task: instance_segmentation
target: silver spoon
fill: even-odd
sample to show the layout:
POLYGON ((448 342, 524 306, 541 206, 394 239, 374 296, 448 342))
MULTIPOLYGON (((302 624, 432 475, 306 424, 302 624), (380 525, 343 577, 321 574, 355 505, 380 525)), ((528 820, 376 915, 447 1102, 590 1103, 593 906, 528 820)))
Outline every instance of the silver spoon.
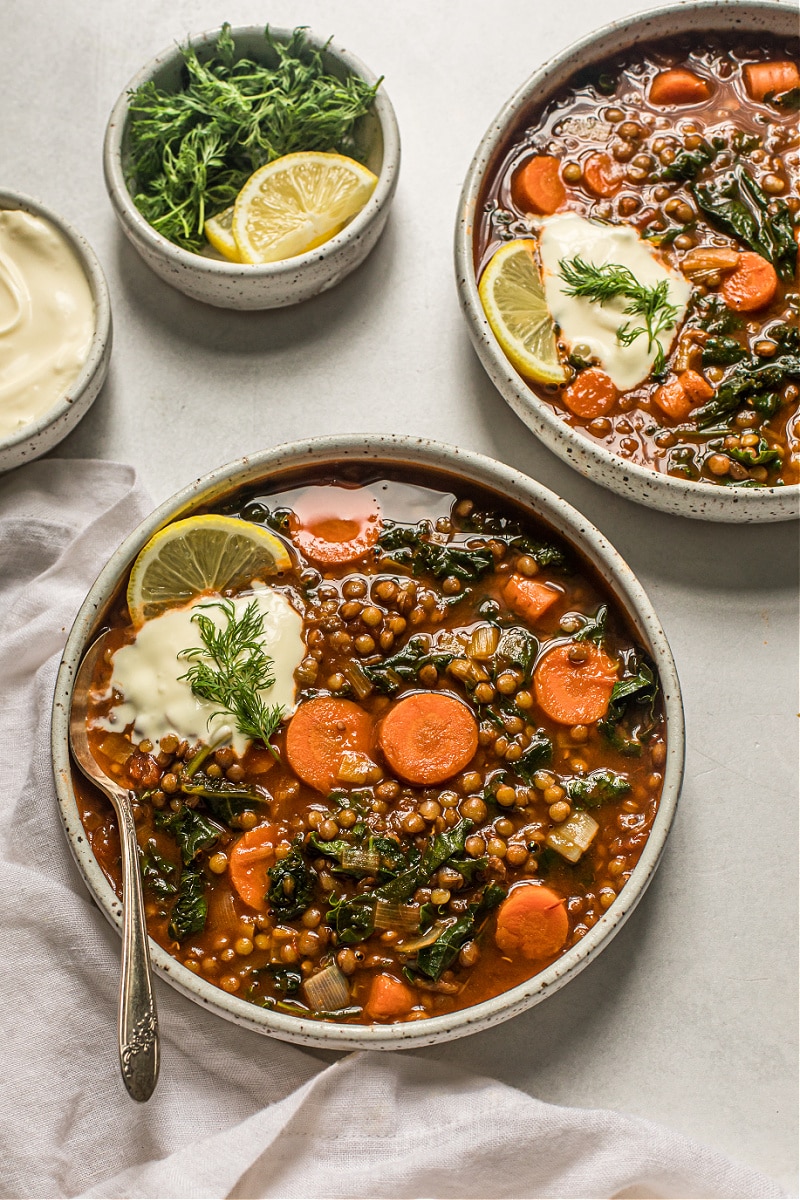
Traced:
POLYGON ((128 1092, 137 1101, 147 1101, 155 1090, 159 1069, 158 1023, 152 980, 139 865, 139 855, 132 809, 133 795, 104 773, 92 754, 87 734, 87 718, 89 695, 96 666, 108 644, 108 634, 103 634, 92 644, 81 663, 73 690, 69 728, 70 744, 73 756, 84 775, 108 797, 116 812, 122 855, 123 915, 121 972, 118 1018, 118 1036, 121 1073, 128 1092))

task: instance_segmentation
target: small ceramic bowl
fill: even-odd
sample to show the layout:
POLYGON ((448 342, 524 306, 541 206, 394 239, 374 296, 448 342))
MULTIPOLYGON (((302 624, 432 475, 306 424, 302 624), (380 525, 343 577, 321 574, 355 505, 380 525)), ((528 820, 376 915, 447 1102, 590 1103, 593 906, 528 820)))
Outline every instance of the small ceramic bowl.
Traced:
POLYGON ((513 369, 494 336, 480 302, 476 280, 474 236, 476 206, 480 203, 486 176, 494 170, 514 132, 525 126, 577 73, 640 44, 670 36, 730 32, 742 34, 768 33, 789 38, 797 35, 797 13, 793 4, 743 0, 724 4, 702 0, 698 3, 670 5, 612 23, 576 42, 538 69, 510 98, 486 131, 469 168, 460 197, 455 234, 455 261, 457 286, 470 337, 487 374, 509 405, 542 442, 583 475, 625 497, 663 511, 694 518, 730 522, 773 522, 800 516, 800 485, 742 489, 684 480, 640 466, 612 452, 567 424, 547 401, 513 369))
POLYGON ((490 1000, 447 1015, 391 1025, 358 1026, 304 1019, 257 1007, 201 979, 151 940, 150 949, 155 971, 179 991, 223 1017, 255 1031, 289 1041, 331 1049, 394 1049, 438 1043, 493 1026, 535 1005, 577 975, 608 944, 636 906, 657 867, 678 802, 684 764, 684 722, 678 677, 664 631, 642 588, 629 567, 598 530, 570 505, 521 473, 488 458, 447 445, 409 437, 349 435, 280 446, 223 467, 179 492, 150 515, 114 554, 91 589, 70 632, 58 676, 53 709, 52 748, 55 782, 62 819, 71 849, 89 889, 108 920, 121 930, 121 904, 89 847, 76 804, 68 746, 68 720, 73 684, 83 654, 102 626, 104 612, 139 551, 156 531, 171 521, 217 504, 239 489, 255 485, 278 488, 292 470, 329 479, 344 476, 359 464, 372 478, 410 467, 417 472, 445 472, 457 487, 479 485, 520 506, 562 538, 595 568, 627 615, 635 635, 655 663, 661 681, 666 719, 667 753, 660 804, 643 853, 619 897, 580 941, 538 975, 490 1000))
POLYGON ((95 329, 88 356, 76 379, 43 416, 21 427, 5 438, 0 437, 0 472, 12 469, 44 454, 60 442, 78 423, 91 406, 99 392, 105 379, 112 346, 112 319, 107 284, 99 262, 85 238, 57 214, 37 200, 24 195, 0 189, 0 209, 22 211, 49 222, 66 240, 74 252, 88 280, 95 308, 95 329))
MULTIPOLYGON (((115 104, 106 129, 103 162, 107 190, 123 232, 149 266, 161 278, 190 297, 217 307, 244 310, 261 310, 293 305, 329 289, 354 270, 374 247, 386 223, 400 165, 400 136, 393 108, 383 85, 378 91, 370 111, 359 121, 355 135, 365 163, 378 177, 377 186, 365 206, 342 231, 316 249, 290 259, 262 265, 238 264, 182 249, 161 235, 148 223, 135 206, 129 187, 128 138, 130 93, 151 80, 161 89, 178 90, 184 58, 175 44, 155 57, 133 78, 115 104)), ((355 74, 373 86, 378 79, 360 60, 339 45, 306 31, 308 45, 321 51, 326 70, 340 78, 355 74)), ((276 61, 264 37, 263 26, 231 29, 237 55, 270 64, 276 61)), ((187 39, 202 59, 211 54, 221 30, 211 30, 187 39)), ((271 36, 283 44, 291 38, 293 31, 269 27, 271 36)))

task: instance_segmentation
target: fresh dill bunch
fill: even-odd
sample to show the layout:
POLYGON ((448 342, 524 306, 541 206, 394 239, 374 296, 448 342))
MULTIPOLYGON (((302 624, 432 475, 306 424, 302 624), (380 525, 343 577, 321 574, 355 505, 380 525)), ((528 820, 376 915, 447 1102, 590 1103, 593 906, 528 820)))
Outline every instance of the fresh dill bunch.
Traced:
POLYGON ((179 658, 192 661, 191 667, 182 678, 188 681, 195 696, 219 705, 212 717, 222 714, 231 716, 240 732, 246 737, 261 740, 275 754, 269 740, 279 725, 283 714, 282 705, 266 705, 260 693, 273 684, 272 660, 263 649, 263 616, 255 600, 247 605, 241 617, 237 618, 234 604, 229 598, 202 604, 201 608, 219 607, 226 619, 226 624, 221 628, 205 613, 198 611, 192 615, 192 621, 198 625, 203 646, 180 652, 179 658))
POLYGON ((668 282, 665 278, 653 287, 640 283, 629 269, 623 265, 614 263, 595 266, 578 255, 572 259, 560 261, 560 276, 568 285, 564 292, 568 295, 583 296, 602 305, 619 298, 629 301, 622 311, 627 315, 642 317, 645 325, 626 322, 617 329, 617 339, 626 347, 643 334, 647 334, 648 352, 657 349, 652 373, 659 375, 664 371, 665 361, 663 348, 658 341, 658 335, 675 324, 679 309, 669 301, 668 282))
POLYGON ((204 247, 203 223, 232 204, 245 182, 259 167, 294 151, 333 151, 361 159, 354 137, 355 123, 369 110, 380 82, 372 86, 355 74, 342 80, 325 71, 321 52, 308 45, 305 30, 298 27, 284 46, 265 29, 265 48, 278 62, 273 68, 246 58, 235 59, 235 43, 227 23, 222 29, 210 58, 202 62, 191 45, 183 49, 185 83, 180 92, 165 92, 151 80, 131 93, 127 182, 139 211, 160 234, 194 252, 204 247))

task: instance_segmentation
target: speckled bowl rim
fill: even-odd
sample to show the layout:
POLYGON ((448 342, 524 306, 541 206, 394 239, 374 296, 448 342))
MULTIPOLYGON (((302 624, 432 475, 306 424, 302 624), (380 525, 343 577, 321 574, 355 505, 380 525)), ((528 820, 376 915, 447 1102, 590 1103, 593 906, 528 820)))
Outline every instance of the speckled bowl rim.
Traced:
POLYGON ((121 905, 90 849, 82 827, 72 786, 68 742, 68 719, 73 681, 84 650, 99 626, 104 607, 140 549, 159 528, 238 489, 296 468, 338 469, 352 462, 371 463, 388 471, 399 464, 453 473, 467 482, 482 484, 540 517, 593 564, 627 612, 635 631, 657 666, 662 684, 667 726, 667 757, 661 802, 642 856, 617 900, 580 942, 538 975, 495 998, 458 1012, 399 1025, 352 1026, 307 1020, 261 1009, 198 978, 151 939, 150 948, 155 971, 183 994, 233 1022, 279 1039, 329 1049, 391 1049, 423 1046, 456 1038, 500 1023, 541 1001, 587 966, 625 922, 643 894, 659 862, 674 815, 683 778, 685 737, 680 685, 666 635, 639 581, 607 539, 578 511, 537 482, 510 467, 479 454, 423 438, 353 434, 321 438, 280 445, 221 467, 181 490, 158 507, 117 549, 88 593, 70 632, 57 677, 52 718, 52 754, 59 809, 69 844, 86 883, 105 917, 119 930, 121 926, 121 905))
MULTIPOLYGON (((315 249, 290 258, 267 264, 230 263, 192 252, 176 245, 155 230, 136 208, 126 183, 122 162, 122 146, 129 110, 129 93, 151 79, 155 73, 180 57, 180 47, 189 44, 197 48, 219 37, 221 27, 186 37, 157 54, 135 74, 117 100, 111 112, 104 137, 103 164, 106 187, 118 217, 155 253, 181 269, 208 276, 241 281, 252 279, 264 280, 295 276, 307 264, 335 255, 340 248, 361 235, 376 219, 394 195, 400 161, 400 135, 394 108, 382 82, 373 102, 372 109, 380 125, 383 139, 383 156, 377 184, 370 198, 360 212, 341 231, 315 249)), ((305 32, 309 45, 332 55, 349 71, 374 86, 379 79, 362 61, 334 40, 322 38, 306 27, 305 32)), ((231 27, 233 40, 264 34, 264 25, 231 27)), ((270 33, 277 41, 287 42, 294 30, 269 26, 270 33)))
MULTIPOLYGON (((639 503, 665 511, 699 519, 726 521, 779 521, 800 517, 800 484, 753 489, 737 489, 679 479, 636 464, 598 444, 574 429, 514 371, 492 332, 480 302, 473 263, 473 218, 486 172, 495 153, 528 104, 550 76, 568 66, 577 71, 609 53, 596 47, 613 35, 630 34, 630 44, 686 32, 681 20, 689 14, 709 14, 708 30, 735 31, 748 18, 777 16, 781 27, 795 9, 777 0, 699 0, 693 3, 671 4, 647 10, 605 25, 578 40, 542 65, 513 93, 492 122, 475 152, 462 188, 456 223, 454 252, 457 289, 471 339, 487 373, 508 404, 536 436, 567 463, 597 483, 639 503)), ((537 108, 547 101, 545 92, 535 101, 537 108)))
MULTIPOLYGON (((14 448, 36 439, 73 409, 99 370, 106 368, 112 339, 111 307, 107 283, 100 262, 86 238, 61 216, 39 200, 22 193, 0 187, 0 210, 18 209, 47 220, 63 235, 75 253, 88 280, 95 308, 95 329, 87 358, 76 378, 46 413, 6 438, 0 438, 0 459, 14 448)), ((68 426, 64 431, 64 437, 69 431, 68 426)))

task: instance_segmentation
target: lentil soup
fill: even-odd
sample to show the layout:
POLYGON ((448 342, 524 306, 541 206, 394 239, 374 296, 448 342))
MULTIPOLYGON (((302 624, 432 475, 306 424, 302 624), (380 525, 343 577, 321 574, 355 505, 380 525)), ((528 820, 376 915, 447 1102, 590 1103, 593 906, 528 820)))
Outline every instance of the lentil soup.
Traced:
POLYGON ((476 211, 474 262, 484 308, 504 351, 538 396, 587 438, 629 461, 675 477, 737 488, 755 488, 800 482, 800 347, 797 242, 800 226, 800 163, 798 39, 694 34, 637 47, 578 74, 558 95, 512 130, 490 166, 476 211), (518 281, 537 290, 528 320, 494 318, 490 308, 495 274, 498 294, 518 281), (511 245, 522 250, 514 265, 511 245))
MULTIPOLYGON (((632 634, 624 614, 592 568, 547 527, 484 489, 426 470, 424 477, 394 466, 389 479, 353 469, 348 476, 289 479, 276 491, 243 490, 215 511, 276 538, 289 555, 288 567, 260 582, 133 624, 123 591, 105 615, 115 641, 96 677, 90 713, 90 742, 105 769, 136 792, 135 810, 150 935, 188 969, 231 994, 279 1012, 349 1024, 407 1022, 452 1012, 494 997, 537 974, 580 940, 614 902, 639 860, 658 808, 666 750, 663 710, 655 668, 632 634), (301 621, 290 696, 267 739, 249 738, 236 750, 230 728, 192 740, 162 722, 159 737, 146 737, 118 688, 120 656, 164 620, 214 612, 224 633, 267 591, 301 621)), ((119 847, 113 811, 77 772, 73 779, 84 829, 104 874, 121 893, 119 847)), ((277 688, 284 676, 283 650, 265 640, 277 688)), ((207 654, 199 649, 170 668, 176 677, 207 654)), ((239 676, 248 670, 246 652, 234 661, 239 676)))

